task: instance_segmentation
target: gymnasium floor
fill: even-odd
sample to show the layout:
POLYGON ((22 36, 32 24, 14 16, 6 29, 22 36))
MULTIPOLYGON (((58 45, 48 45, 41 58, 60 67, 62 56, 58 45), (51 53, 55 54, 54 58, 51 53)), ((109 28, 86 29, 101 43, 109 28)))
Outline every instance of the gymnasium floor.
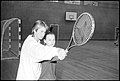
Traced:
MULTIPOLYGON (((56 68, 57 79, 60 80, 66 79, 67 80, 119 80, 119 46, 115 46, 114 43, 114 41, 89 41, 88 43, 83 46, 75 47, 70 50, 67 57, 62 61, 58 61, 56 68)), ((15 59, 13 60, 2 60, 1 63, 1 79, 4 80, 15 80, 17 72, 19 61, 20 60, 15 59)), ((68 41, 61 41, 57 43, 62 46, 59 47, 67 48, 68 41)))

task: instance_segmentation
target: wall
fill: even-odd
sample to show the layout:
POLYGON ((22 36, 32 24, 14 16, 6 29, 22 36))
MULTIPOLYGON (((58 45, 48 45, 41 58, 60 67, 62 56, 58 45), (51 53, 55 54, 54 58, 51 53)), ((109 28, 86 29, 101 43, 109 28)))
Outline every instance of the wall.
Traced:
POLYGON ((119 27, 119 8, 110 8, 98 7, 79 5, 72 5, 61 3, 42 2, 38 1, 5 1, 7 2, 3 1, 1 3, 1 20, 9 19, 10 18, 17 17, 21 19, 22 21, 22 37, 23 41, 31 32, 31 29, 34 22, 35 21, 38 19, 40 19, 44 21, 49 25, 55 23, 59 24, 60 29, 59 34, 60 32, 59 38, 62 40, 70 39, 72 33, 72 29, 74 25, 75 22, 73 21, 66 21, 65 18, 65 12, 68 11, 72 11, 77 12, 77 16, 78 16, 84 12, 88 12, 94 17, 95 23, 95 31, 93 35, 92 39, 114 39, 115 27, 119 27))

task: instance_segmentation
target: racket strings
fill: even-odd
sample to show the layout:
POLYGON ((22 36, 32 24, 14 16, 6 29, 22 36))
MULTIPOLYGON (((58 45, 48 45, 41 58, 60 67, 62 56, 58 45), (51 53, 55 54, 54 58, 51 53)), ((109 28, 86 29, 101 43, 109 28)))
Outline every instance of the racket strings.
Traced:
POLYGON ((84 22, 82 26, 80 27, 81 26, 76 26, 76 27, 74 30, 75 35, 74 33, 75 41, 77 44, 80 44, 84 42, 88 39, 89 39, 92 28, 92 25, 89 19, 88 21, 90 22, 84 21, 84 22))
POLYGON ((87 26, 85 32, 84 36, 85 34, 85 41, 88 39, 91 34, 90 35, 92 28, 91 26, 87 26))
POLYGON ((84 34, 84 40, 85 42, 88 38, 89 40, 89 36, 92 34, 90 34, 92 29, 92 23, 90 18, 87 14, 86 17, 87 17, 83 27, 83 30, 82 30, 84 34))
POLYGON ((79 35, 78 34, 75 35, 78 37, 78 43, 80 43, 80 41, 83 42, 85 40, 85 34, 86 34, 86 26, 87 26, 87 24, 86 21, 84 22, 83 26, 80 27, 80 26, 76 28, 76 32, 75 33, 79 33, 79 35), (82 38, 80 39, 80 37, 82 38), (79 36, 81 36, 79 37, 79 36))
POLYGON ((83 34, 82 38, 83 37, 82 43, 85 39, 86 32, 87 24, 85 20, 84 25, 85 26, 81 27, 83 34))
POLYGON ((75 28, 74 32, 75 30, 75 37, 74 35, 76 43, 79 44, 83 42, 84 35, 83 35, 81 30, 79 28, 75 28))

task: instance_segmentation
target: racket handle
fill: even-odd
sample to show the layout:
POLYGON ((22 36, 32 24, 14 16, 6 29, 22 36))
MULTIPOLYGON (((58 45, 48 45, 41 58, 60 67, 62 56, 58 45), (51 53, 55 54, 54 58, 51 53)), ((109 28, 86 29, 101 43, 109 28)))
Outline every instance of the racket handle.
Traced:
POLYGON ((73 46, 71 46, 65 49, 69 51, 71 48, 75 46, 74 44, 73 46))
POLYGON ((66 49, 67 50, 69 51, 71 49, 72 41, 73 43, 73 38, 71 36, 71 39, 66 49))
POLYGON ((69 51, 72 47, 70 47, 65 50, 68 50, 69 51))

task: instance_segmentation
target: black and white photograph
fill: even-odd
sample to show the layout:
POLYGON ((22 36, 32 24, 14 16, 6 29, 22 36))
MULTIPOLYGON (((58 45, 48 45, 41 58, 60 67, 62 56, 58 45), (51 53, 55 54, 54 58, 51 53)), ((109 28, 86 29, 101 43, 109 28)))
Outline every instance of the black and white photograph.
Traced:
POLYGON ((1 1, 1 80, 108 80, 119 80, 119 1, 94 1, 72 0, 45 0, 39 1, 1 1))

